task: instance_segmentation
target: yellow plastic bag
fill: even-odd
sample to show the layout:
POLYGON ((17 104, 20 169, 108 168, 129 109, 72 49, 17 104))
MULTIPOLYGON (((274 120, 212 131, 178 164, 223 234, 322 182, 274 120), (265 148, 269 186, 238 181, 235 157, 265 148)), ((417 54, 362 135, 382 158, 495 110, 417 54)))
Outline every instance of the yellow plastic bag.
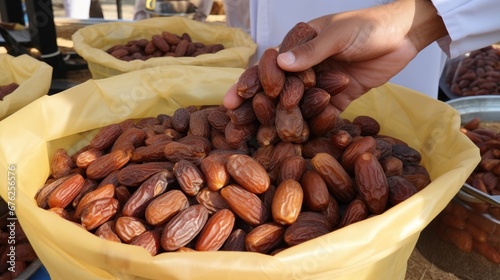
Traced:
MULTIPOLYGON (((17 213, 24 229, 37 253, 53 279, 163 279, 262 279, 371 279, 404 279, 408 259, 422 230, 445 206, 454 196, 479 161, 478 148, 459 131, 460 117, 451 106, 400 86, 388 84, 374 90, 352 103, 342 116, 350 119, 358 115, 367 114, 376 118, 382 126, 382 133, 400 138, 423 153, 423 163, 431 173, 432 183, 414 196, 382 214, 354 224, 280 252, 275 256, 246 252, 163 253, 153 257, 143 248, 104 240, 38 207, 34 200, 35 194, 49 174, 49 161, 57 148, 67 148, 71 153, 87 144, 97 128, 129 118, 155 116, 160 113, 172 114, 179 106, 219 104, 228 87, 238 78, 244 69, 180 66, 165 66, 142 70, 96 81, 91 80, 55 95, 41 98, 0 123, 0 131, 9 131, 9 136, 0 147, 0 160, 3 170, 10 168, 15 175, 17 213)), ((12 182, 5 171, 0 173, 0 182, 12 182)), ((0 188, 0 193, 7 201, 7 188, 0 188)))
POLYGON ((50 87, 52 76, 52 67, 47 64, 28 55, 23 55, 15 57, 8 54, 0 54, 0 86, 16 82, 19 86, 16 90, 5 97, 0 103, 0 120, 2 120, 34 100, 48 93, 50 87))
POLYGON ((174 16, 153 18, 132 22, 114 22, 97 24, 85 27, 75 32, 72 36, 75 51, 87 61, 88 67, 94 79, 104 78, 145 68, 168 65, 185 65, 242 68, 247 68, 250 58, 255 52, 257 47, 251 36, 240 29, 213 23, 204 23, 183 17, 174 16), (138 39, 146 39, 150 40, 153 35, 161 34, 164 30, 179 35, 185 33, 189 34, 193 41, 208 44, 223 44, 225 49, 213 54, 207 54, 194 57, 160 57, 144 60, 124 61, 117 59, 105 52, 110 47, 120 44, 126 44, 129 40, 138 39))

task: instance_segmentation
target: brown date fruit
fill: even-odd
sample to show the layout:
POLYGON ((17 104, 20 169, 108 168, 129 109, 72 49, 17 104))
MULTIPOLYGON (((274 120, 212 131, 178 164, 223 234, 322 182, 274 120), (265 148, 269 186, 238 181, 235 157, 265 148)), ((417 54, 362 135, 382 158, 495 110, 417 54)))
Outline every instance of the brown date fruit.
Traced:
POLYGON ((361 135, 364 136, 368 136, 377 135, 380 131, 380 125, 377 120, 370 116, 366 115, 360 115, 355 117, 352 121, 353 124, 358 125, 361 129, 361 135))
POLYGON ((66 208, 81 191, 84 185, 85 181, 84 177, 79 174, 74 174, 59 185, 52 191, 48 197, 47 202, 48 206, 51 208, 57 207, 62 208, 66 208))
POLYGON ((336 119, 340 112, 337 108, 330 104, 328 104, 323 110, 308 120, 308 123, 310 128, 311 134, 317 136, 321 136, 325 135, 330 132, 335 128, 336 124, 336 119))
POLYGON ((268 253, 282 242, 285 230, 285 226, 272 222, 270 223, 266 223, 258 226, 253 229, 246 235, 245 240, 245 246, 246 250, 251 252, 268 253))
POLYGON ((244 251, 246 250, 245 245, 246 232, 243 230, 238 228, 233 231, 226 240, 226 241, 221 249, 223 251, 244 251))
POLYGON ((138 164, 128 165, 119 170, 117 174, 117 183, 127 186, 135 187, 140 185, 150 177, 155 174, 161 171, 167 170, 172 171, 174 164, 170 162, 164 161, 158 161, 156 162, 149 162, 138 164))
POLYGON ((120 125, 118 124, 111 124, 102 128, 92 139, 89 144, 90 146, 91 147, 97 150, 104 150, 110 148, 121 134, 122 133, 122 129, 120 125))
POLYGON ((332 96, 337 94, 344 90, 349 84, 349 77, 344 73, 338 70, 329 69, 327 70, 316 71, 316 87, 321 88, 327 91, 332 96))
POLYGON ((418 191, 414 185, 407 180, 400 176, 391 176, 387 178, 389 190, 389 195, 388 202, 390 206, 396 205, 404 201, 414 195, 418 191))
POLYGON ((252 99, 252 106, 256 117, 259 122, 264 125, 273 125, 275 121, 276 102, 275 102, 265 94, 262 92, 258 92, 252 99))
POLYGON ((298 217, 300 213, 303 201, 303 191, 301 186, 299 182, 293 179, 287 179, 280 183, 275 192, 272 202, 272 216, 274 221, 279 224, 284 225, 290 225, 294 223, 298 217))
POLYGON ((276 128, 274 125, 265 125, 261 124, 258 129, 256 135, 256 139, 260 146, 266 146, 271 144, 275 144, 281 140, 278 135, 276 128))
POLYGON ((50 169, 52 177, 56 179, 60 178, 69 174, 74 166, 75 165, 73 161, 69 155, 68 155, 66 150, 61 148, 56 151, 52 158, 50 165, 50 169))
POLYGON ((224 209, 228 209, 230 208, 226 201, 224 200, 218 191, 213 191, 206 187, 206 188, 201 189, 197 195, 196 196, 196 202, 206 207, 210 214, 213 214, 218 211, 224 209))
POLYGON ((199 110, 190 114, 189 123, 189 132, 191 135, 205 137, 203 138, 208 138, 210 135, 210 126, 205 113, 203 110, 199 110))
POLYGON ((227 113, 218 110, 214 110, 207 115, 207 119, 211 127, 211 133, 214 129, 215 130, 221 133, 225 133, 225 128, 230 121, 229 117, 225 114, 227 113))
POLYGON ((226 127, 225 131, 225 135, 226 141, 229 146, 234 149, 238 149, 240 147, 248 140, 254 135, 258 128, 257 123, 251 123, 244 125, 237 125, 231 122, 229 122, 226 127))
POLYGON ((195 251, 215 251, 219 250, 232 232, 235 221, 235 217, 231 210, 227 209, 221 209, 212 215, 207 221, 196 240, 195 247, 195 251))
POLYGON ((297 142, 301 137, 304 127, 304 120, 301 112, 299 107, 295 106, 287 110, 281 103, 278 103, 276 110, 275 125, 278 135, 282 141, 287 142, 297 142))
POLYGON ((238 183, 242 187, 255 194, 260 194, 265 192, 269 188, 270 184, 270 179, 265 169, 254 159, 251 156, 242 154, 234 154, 227 157, 226 168, 232 179, 238 183))
POLYGON ((348 146, 347 146, 342 155, 340 162, 347 172, 351 174, 354 170, 354 166, 356 159, 357 161, 358 156, 366 152, 374 154, 376 147, 376 142, 374 138, 370 136, 364 136, 358 140, 353 142, 348 146))
POLYGON ((300 181, 302 176, 306 170, 306 163, 305 159, 301 156, 297 155, 293 155, 286 158, 280 163, 278 177, 275 183, 279 184, 283 181, 287 179, 293 179, 296 181, 300 181))
POLYGON ((307 207, 312 210, 317 211, 321 211, 327 207, 331 200, 327 185, 321 176, 314 170, 310 170, 305 172, 300 180, 304 195, 304 202, 307 207))
POLYGON ((360 198, 365 204, 369 211, 374 214, 380 214, 384 212, 387 206, 389 195, 389 189, 387 179, 384 171, 377 158, 371 153, 366 152, 357 157, 355 162, 354 171, 356 183, 356 187, 360 198))
POLYGON ((122 150, 115 150, 103 155, 95 160, 91 163, 89 165, 86 170, 86 174, 88 178, 93 179, 102 179, 114 171, 118 170, 127 164, 129 161, 131 154, 128 154, 122 150))
POLYGON ((288 72, 287 75, 296 77, 300 79, 304 85, 304 89, 307 89, 315 87, 316 83, 316 76, 315 72, 313 68, 309 68, 307 69, 302 71, 296 72, 288 72))
POLYGON ((258 71, 259 79, 261 83, 263 89, 266 95, 273 99, 278 97, 282 89, 285 82, 285 72, 278 66, 277 61, 278 51, 273 48, 267 48, 263 53, 259 61, 258 67, 258 71))
POLYGON ((140 246, 147 250, 152 256, 155 256, 159 251, 161 247, 160 246, 161 233, 157 230, 148 230, 137 236, 132 239, 129 244, 132 245, 140 246))
POLYGON ((392 146, 392 155, 398 158, 402 161, 404 165, 416 165, 420 164, 421 160, 421 153, 407 145, 403 144, 395 144, 393 145, 392 146))
POLYGON ((199 165, 207 153, 204 147, 191 145, 192 144, 187 144, 176 141, 177 142, 172 142, 167 144, 164 149, 165 157, 170 161, 175 163, 182 159, 189 161, 196 165, 199 165))
POLYGON ((321 236, 330 232, 329 228, 329 224, 325 216, 321 214, 316 212, 307 211, 301 213, 295 223, 286 228, 283 238, 285 243, 289 246, 294 246, 302 243, 317 237, 321 236))
POLYGON ((299 103, 303 96, 304 92, 304 85, 300 79, 296 77, 292 76, 286 76, 284 85, 282 91, 279 96, 279 103, 286 109, 290 109, 299 105, 299 103))
POLYGON ((312 39, 317 36, 317 32, 311 26, 304 22, 299 22, 290 29, 284 37, 280 45, 279 53, 283 53, 312 39))
POLYGON ((118 211, 119 203, 115 198, 110 198, 109 197, 95 200, 89 203, 84 209, 81 215, 81 224, 89 231, 94 229, 98 227, 112 218, 116 213, 118 211))
POLYGON ((208 210, 203 205, 192 205, 177 214, 167 223, 162 232, 161 239, 161 246, 166 251, 174 251, 186 245, 193 240, 197 236, 204 226, 208 218, 209 214, 208 210))
POLYGON ((113 220, 109 220, 98 227, 95 232, 95 235, 99 237, 107 240, 121 243, 121 239, 119 237, 116 233, 114 227, 115 227, 115 223, 113 220))
POLYGON ((239 217, 246 222, 252 226, 256 226, 265 222, 268 218, 269 213, 267 211, 263 203, 258 196, 251 192, 239 186, 234 184, 230 184, 220 190, 220 194, 227 203, 232 211, 239 217))
POLYGON ((171 181, 171 175, 169 171, 165 170, 157 173, 153 175, 149 178, 136 190, 132 193, 130 197, 125 204, 122 209, 122 215, 126 216, 141 217, 143 216, 146 209, 151 200, 165 192, 168 186, 171 181))
POLYGON ((172 125, 175 130, 179 132, 184 133, 189 129, 190 118, 190 114, 188 110, 185 108, 179 108, 174 111, 174 112, 172 116, 172 125))
POLYGON ((241 105, 234 109, 231 109, 227 110, 226 114, 229 118, 232 123, 236 125, 245 125, 251 123, 252 123, 257 120, 257 118, 252 106, 252 100, 245 100, 241 105))
POLYGON ((254 65, 247 68, 241 75, 238 80, 236 88, 238 95, 245 99, 249 99, 262 90, 262 87, 259 79, 258 70, 258 65, 254 65))
POLYGON ((369 214, 367 207, 363 201, 359 199, 353 199, 348 205, 341 219, 339 226, 339 228, 341 228, 349 225, 363 220, 367 218, 369 214))
POLYGON ((147 231, 144 221, 138 218, 134 217, 125 216, 121 216, 116 219, 115 224, 115 231, 120 238, 124 242, 129 243, 136 237, 147 231))
POLYGON ((91 202, 97 199, 104 198, 110 198, 114 197, 115 193, 115 186, 112 184, 107 184, 105 185, 100 187, 95 189, 95 190, 90 191, 83 196, 80 201, 77 205, 74 214, 74 218, 79 219, 80 219, 81 215, 81 214, 87 205, 91 202))
POLYGON ((200 165, 200 169, 205 179, 206 184, 209 189, 213 191, 217 191, 223 187, 228 183, 230 179, 230 175, 226 168, 227 155, 221 154, 211 154, 206 157, 202 160, 200 165))
POLYGON ((186 196, 182 191, 175 189, 166 192, 158 196, 152 200, 147 206, 145 212, 145 218, 147 222, 151 225, 158 225, 164 223, 168 221, 178 213, 186 208, 190 205, 188 200, 186 196))
POLYGON ((195 196, 199 191, 199 190, 205 186, 205 181, 204 177, 202 173, 196 165, 189 161, 180 159, 174 166, 173 172, 177 181, 181 188, 187 195, 191 196, 195 196))
POLYGON ((355 188, 352 182, 351 178, 347 172, 343 167, 334 157, 329 154, 325 153, 318 153, 311 159, 311 163, 315 171, 323 178, 327 185, 331 194, 341 203, 347 203, 351 201, 354 197, 356 193, 355 188))
POLYGON ((323 111, 328 105, 331 97, 329 93, 324 90, 319 88, 314 87, 308 89, 304 91, 303 97, 300 101, 299 106, 303 115, 305 119, 309 119, 313 117, 323 111))

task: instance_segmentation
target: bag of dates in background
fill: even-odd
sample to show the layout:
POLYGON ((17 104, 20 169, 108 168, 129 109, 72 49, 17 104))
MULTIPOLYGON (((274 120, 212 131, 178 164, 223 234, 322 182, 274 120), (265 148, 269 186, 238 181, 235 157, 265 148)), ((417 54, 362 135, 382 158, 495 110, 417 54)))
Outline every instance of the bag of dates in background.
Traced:
POLYGON ((446 86, 443 90, 451 97, 458 97, 484 95, 500 95, 500 47, 494 45, 473 51, 469 53, 448 61, 444 74, 446 86))
POLYGON ((36 59, 28 55, 23 55, 16 57, 6 54, 0 54, 0 121, 36 99, 48 93, 50 87, 52 75, 52 67, 47 64, 36 59))
POLYGON ((158 17, 132 22, 112 22, 89 25, 76 31, 72 36, 75 51, 85 60, 94 79, 99 79, 146 68, 169 65, 184 65, 217 67, 246 68, 251 57, 255 53, 257 46, 252 37, 241 29, 228 27, 217 23, 201 22, 187 18, 174 16, 175 17, 158 17), (117 47, 122 47, 117 53, 125 51, 128 60, 110 51, 117 47), (194 46, 203 47, 203 52, 194 51, 194 46), (218 48, 210 50, 213 46, 218 48), (134 55, 139 55, 140 59, 134 55))
MULTIPOLYGON (((94 229, 89 230, 39 206, 35 198, 51 173, 54 155, 63 148, 71 156, 90 143, 101 128, 130 119, 154 120, 161 116, 172 115, 180 108, 220 105, 227 90, 242 73, 243 69, 185 66, 161 66, 137 71, 101 80, 91 80, 56 95, 41 98, 6 120, 0 123, 0 130, 9 131, 10 137, 2 141, 0 149, 0 163, 4 169, 14 165, 17 178, 17 215, 37 254, 53 279, 130 279, 203 279, 210 278, 221 279, 404 279, 407 263, 421 231, 446 205, 458 191, 479 160, 478 148, 459 131, 460 119, 456 111, 442 102, 405 88, 390 84, 374 89, 351 104, 339 117, 352 121, 356 116, 367 115, 377 120, 380 125, 380 134, 394 137, 405 142, 421 154, 421 163, 429 172, 431 182, 411 197, 381 213, 285 249, 273 255, 253 252, 229 251, 212 251, 164 252, 153 255, 142 247, 96 237, 94 229)), ((184 164, 184 172, 196 177, 189 164, 184 164)), ((193 205, 189 213, 196 213, 201 205, 193 205)), ((0 180, 7 182, 6 173, 0 173, 0 180)), ((122 211, 143 211, 140 209, 128 209, 125 205, 122 211)), ((232 187, 232 193, 238 196, 238 188, 232 187)), ((176 149, 172 148, 168 155, 175 156, 176 149)), ((96 212, 96 218, 108 212, 96 212)), ((1 196, 5 196, 6 189, 1 189, 1 196)), ((48 203, 54 206, 58 204, 55 200, 48 203)), ((103 176, 89 171, 97 178, 103 176)), ((229 211, 221 212, 224 218, 229 211)), ((297 187, 290 183, 290 189, 297 187)))

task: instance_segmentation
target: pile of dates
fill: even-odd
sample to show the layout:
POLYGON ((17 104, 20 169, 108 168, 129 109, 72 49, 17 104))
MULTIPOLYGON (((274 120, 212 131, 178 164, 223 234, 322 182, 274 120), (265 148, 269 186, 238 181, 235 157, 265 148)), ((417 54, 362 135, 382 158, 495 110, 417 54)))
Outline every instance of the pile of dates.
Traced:
POLYGON ((186 33, 179 35, 166 31, 164 31, 160 34, 155 34, 149 39, 142 39, 132 40, 124 44, 115 45, 105 51, 116 58, 125 61, 138 60, 146 60, 155 57, 195 57, 199 55, 206 54, 215 53, 224 49, 223 44, 206 44, 199 42, 193 42, 190 35, 186 33))
MULTIPOLYGON (((481 255, 494 264, 500 264, 500 207, 484 202, 470 202, 454 198, 436 218, 431 225, 439 237, 443 240, 451 243, 457 248, 463 252, 468 253, 474 251, 481 255)), ((491 122, 482 122, 479 117, 475 117, 462 125, 461 130, 479 148, 481 156, 481 160, 472 173, 467 179, 467 183, 480 191, 490 195, 500 195, 500 143, 499 124, 491 122)))
POLYGON ((18 84, 13 82, 14 83, 12 83, 5 85, 0 85, 0 101, 3 101, 3 98, 8 95, 15 91, 19 86, 18 84))
MULTIPOLYGON (((272 255, 282 250, 379 214, 407 199, 430 183, 429 173, 421 163, 421 154, 401 140, 380 133, 380 125, 373 117, 362 115, 350 120, 341 118, 337 109, 330 104, 330 97, 347 86, 349 79, 340 72, 312 69, 299 73, 286 73, 276 65, 277 49, 268 49, 257 66, 247 68, 237 83, 238 94, 246 100, 234 110, 219 105, 179 108, 170 115, 164 114, 107 125, 92 136, 88 145, 70 155, 64 148, 57 151, 51 161, 51 175, 35 197, 38 206, 54 213, 105 239, 145 247, 153 256, 163 252, 186 251, 249 251, 272 255)), ((298 23, 285 38, 281 48, 299 44, 315 36, 314 30, 304 23, 298 23)))
POLYGON ((452 60, 445 76, 447 85, 448 85, 452 93, 458 96, 496 95, 500 94, 500 48, 492 46, 473 51, 467 56, 461 58, 452 60))

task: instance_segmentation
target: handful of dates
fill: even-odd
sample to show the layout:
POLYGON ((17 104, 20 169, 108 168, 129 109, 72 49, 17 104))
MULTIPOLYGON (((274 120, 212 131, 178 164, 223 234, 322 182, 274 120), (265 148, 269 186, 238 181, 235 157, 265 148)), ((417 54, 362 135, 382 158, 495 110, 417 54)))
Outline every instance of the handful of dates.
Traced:
POLYGON ((153 57, 163 57, 167 56, 172 57, 195 57, 202 54, 215 53, 225 48, 222 44, 209 44, 209 45, 199 42, 193 42, 190 35, 186 33, 179 35, 166 31, 164 31, 160 34, 155 34, 149 39, 142 39, 132 40, 124 44, 115 45, 105 51, 119 60, 129 61, 138 59, 141 60, 146 60, 153 57))
MULTIPOLYGON (((286 73, 276 65, 277 50, 268 49, 258 65, 248 68, 239 79, 238 92, 246 101, 237 108, 230 110, 219 105, 180 108, 170 115, 165 114, 107 125, 97 132, 88 145, 70 156, 64 148, 57 151, 51 162, 51 175, 35 197, 38 205, 105 239, 141 246, 154 255, 164 252, 187 251, 247 251, 272 254, 378 214, 410 197, 430 183, 430 176, 422 165, 420 153, 399 139, 379 134, 381 125, 373 118, 365 114, 350 120, 340 118, 339 113, 329 102, 330 97, 345 88, 350 80, 340 72, 309 70, 302 73, 286 73)), ((311 39, 316 33, 304 23, 299 23, 283 41, 282 49, 311 39)))

